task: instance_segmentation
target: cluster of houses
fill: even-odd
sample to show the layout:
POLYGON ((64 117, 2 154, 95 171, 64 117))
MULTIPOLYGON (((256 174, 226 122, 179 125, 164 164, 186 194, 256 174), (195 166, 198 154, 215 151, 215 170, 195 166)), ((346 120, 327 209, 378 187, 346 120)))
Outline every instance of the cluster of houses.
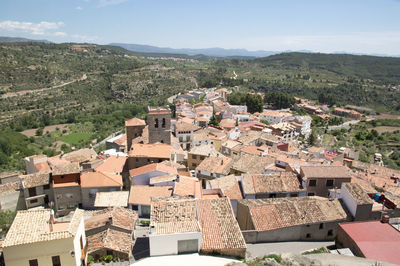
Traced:
MULTIPOLYGON (((26 172, 21 175, 13 174, 9 181, 18 183, 25 210, 19 211, 2 244, 3 255, 6 265, 86 265, 89 254, 96 260, 108 255, 124 260, 130 260, 138 236, 134 233, 143 219, 148 220, 149 256, 169 255, 195 252, 241 257, 246 257, 246 243, 285 241, 337 240, 337 246, 352 249, 356 255, 391 262, 400 261, 398 253, 385 256, 394 246, 386 241, 384 248, 376 247, 381 252, 368 252, 368 246, 357 237, 372 224, 378 230, 400 237, 398 227, 400 212, 400 172, 377 165, 358 162, 358 152, 345 148, 334 151, 319 147, 302 148, 296 140, 300 136, 307 137, 311 132, 311 117, 294 115, 287 111, 265 110, 261 113, 249 114, 246 107, 230 105, 226 100, 229 89, 190 92, 177 98, 174 119, 169 107, 149 107, 147 121, 133 118, 125 122, 125 133, 107 141, 108 152, 98 154, 91 148, 79 150, 49 158, 43 155, 25 158, 26 172), (219 121, 219 126, 208 125, 214 115, 219 121), (201 99, 197 104, 188 103, 201 99), (353 224, 363 224, 359 228, 353 224)), ((369 234, 369 242, 382 242, 378 234, 369 234)))

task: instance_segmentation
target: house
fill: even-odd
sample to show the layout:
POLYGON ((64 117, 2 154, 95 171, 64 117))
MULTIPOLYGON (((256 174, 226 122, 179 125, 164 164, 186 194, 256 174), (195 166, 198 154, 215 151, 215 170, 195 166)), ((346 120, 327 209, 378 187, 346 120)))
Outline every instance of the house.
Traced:
POLYGON ((315 196, 313 197, 299 197, 287 198, 265 199, 254 199, 238 200, 237 219, 247 243, 269 242, 282 241, 322 241, 333 240, 336 234, 337 224, 347 220, 347 215, 338 199, 329 199, 315 196))
POLYGON ((226 176, 210 180, 207 181, 206 189, 220 189, 224 197, 230 198, 229 199, 236 218, 237 210, 237 200, 242 199, 243 199, 242 192, 240 187, 239 182, 237 177, 233 175, 228 175, 226 176))
POLYGON ((285 122, 280 122, 271 125, 267 127, 272 130, 272 134, 280 137, 282 141, 286 142, 286 143, 295 139, 296 139, 299 134, 296 131, 296 127, 293 125, 289 123, 285 122))
POLYGON ((132 185, 149 185, 150 183, 151 178, 162 176, 171 175, 169 174, 175 175, 179 174, 178 173, 177 169, 173 167, 167 165, 163 163, 153 163, 138 168, 132 169, 129 172, 132 181, 132 185))
POLYGON ((179 142, 183 150, 190 150, 193 138, 193 132, 199 128, 193 124, 188 124, 178 123, 174 125, 175 131, 174 130, 175 135, 179 140, 179 142))
POLYGON ((164 197, 169 197, 172 195, 173 189, 171 186, 131 186, 129 197, 129 208, 138 212, 139 217, 150 217, 150 210, 151 200, 155 198, 164 197))
POLYGON ((201 184, 199 180, 199 179, 193 177, 183 176, 178 176, 178 177, 173 184, 173 196, 191 197, 194 198, 201 198, 201 184))
POLYGON ((230 157, 239 155, 239 153, 237 151, 234 155, 233 149, 238 146, 242 145, 242 143, 234 140, 229 139, 222 143, 221 148, 221 153, 227 156, 231 156, 230 157))
MULTIPOLYGON (((97 153, 92 149, 88 148, 84 148, 79 150, 73 151, 69 153, 62 155, 62 159, 64 159, 71 162, 76 162, 80 164, 82 167, 82 164, 87 163, 91 161, 95 161, 97 158, 97 153)), ((97 165, 93 165, 94 169, 97 165)), ((101 161, 98 161, 98 163, 101 163, 101 161)))
POLYGON ((129 191, 113 191, 109 192, 97 192, 96 195, 94 205, 95 208, 119 207, 128 207, 129 191))
POLYGON ((25 202, 26 208, 28 209, 40 206, 49 207, 50 202, 54 201, 53 196, 53 192, 50 185, 50 172, 36 172, 36 173, 25 175, 20 175, 21 188, 23 191, 25 202))
POLYGON ((128 260, 132 255, 132 248, 134 244, 133 234, 136 222, 138 219, 137 213, 131 210, 120 207, 114 207, 92 213, 91 217, 85 220, 85 227, 88 245, 88 254, 92 256, 96 260, 103 256, 110 255, 123 261, 128 260))
POLYGON ((82 202, 81 198, 80 175, 81 170, 77 161, 73 163, 69 163, 57 165, 52 165, 52 184, 54 197, 56 216, 63 216, 67 214, 76 208, 80 206, 82 202))
POLYGON ((209 199, 202 199, 198 200, 198 213, 202 237, 200 253, 211 254, 219 254, 227 256, 232 256, 245 258, 246 254, 246 243, 239 226, 235 218, 229 199, 224 197, 225 198, 209 199))
POLYGON ((228 157, 206 157, 196 168, 196 177, 198 177, 202 182, 204 189, 206 185, 206 181, 212 179, 217 178, 228 175, 230 170, 230 168, 233 162, 232 158, 228 157))
POLYGON ((275 160, 271 157, 261 157, 256 155, 244 154, 237 158, 235 158, 233 163, 231 166, 230 173, 235 175, 238 176, 246 173, 251 174, 264 174, 266 168, 271 167, 269 166, 274 165, 275 160))
POLYGON ((329 189, 335 188, 340 188, 343 182, 351 182, 351 177, 347 168, 343 166, 302 166, 300 169, 300 174, 303 181, 303 187, 307 187, 307 192, 309 196, 315 195, 319 196, 328 197, 329 195, 329 189))
POLYGON ((123 152, 123 153, 127 151, 127 135, 125 134, 120 134, 110 139, 106 140, 106 150, 115 150, 115 152, 123 152))
POLYGON ((83 210, 76 209, 71 219, 67 221, 59 222, 55 221, 52 210, 48 209, 30 210, 18 211, 3 243, 3 253, 5 265, 10 266, 31 265, 74 265, 78 266, 82 265, 86 265, 87 257, 87 245, 84 226, 83 214, 83 210))
POLYGON ((150 256, 174 255, 178 254, 187 253, 199 252, 202 245, 202 234, 197 215, 196 201, 193 199, 172 199, 163 199, 153 200, 151 203, 150 230, 149 236, 150 256))
POLYGON ((129 169, 133 169, 149 164, 154 163, 158 163, 166 160, 170 160, 171 154, 175 149, 171 145, 167 144, 133 144, 131 149, 129 152, 129 156, 128 161, 129 169))
POLYGON ((291 116, 291 114, 283 112, 272 110, 264 110, 259 116, 260 120, 264 120, 268 122, 270 125, 283 122, 284 119, 291 116))
POLYGON ((214 146, 210 144, 207 145, 201 145, 192 147, 192 148, 188 153, 188 159, 187 161, 189 170, 194 170, 205 158, 210 157, 217 157, 222 156, 220 157, 224 156, 216 150, 214 146))
POLYGON ((358 112, 354 110, 350 110, 338 107, 336 107, 335 109, 334 107, 333 114, 334 114, 339 116, 353 118, 351 119, 361 120, 362 116, 361 113, 358 112))
POLYGON ((46 155, 35 155, 33 156, 32 156, 24 158, 24 160, 26 168, 26 173, 29 174, 30 174, 43 171, 43 172, 47 172, 50 171, 50 168, 47 162, 47 158, 48 159, 46 155))
POLYGON ((340 191, 340 197, 349 211, 353 217, 355 221, 369 220, 371 218, 371 214, 374 202, 369 196, 361 187, 361 186, 355 183, 342 183, 340 191))
POLYGON ((219 125, 224 129, 224 130, 229 131, 235 128, 236 124, 236 120, 227 118, 221 120, 219 125))
POLYGON ((81 185, 82 205, 85 209, 89 209, 94 208, 94 205, 97 192, 104 192, 121 191, 123 184, 121 175, 116 175, 107 173, 99 172, 87 172, 82 174, 80 178, 81 180, 80 187, 81 185))
POLYGON ((0 175, 0 185, 9 183, 18 182, 19 182, 19 177, 20 173, 17 171, 8 171, 4 172, 1 172, 0 175))
POLYGON ((275 173, 266 175, 264 174, 244 174, 242 177, 242 182, 241 182, 244 198, 248 199, 269 198, 294 197, 302 196, 306 196, 306 191, 302 187, 297 175, 292 172, 275 172, 275 173))
POLYGON ((387 219, 382 221, 369 221, 357 222, 339 223, 336 244, 339 247, 346 248, 350 248, 353 253, 357 256, 375 260, 382 261, 394 264, 398 264, 400 260, 399 246, 400 240, 400 234, 398 220, 396 225, 389 222, 392 221, 397 219, 390 219, 388 223, 387 219))

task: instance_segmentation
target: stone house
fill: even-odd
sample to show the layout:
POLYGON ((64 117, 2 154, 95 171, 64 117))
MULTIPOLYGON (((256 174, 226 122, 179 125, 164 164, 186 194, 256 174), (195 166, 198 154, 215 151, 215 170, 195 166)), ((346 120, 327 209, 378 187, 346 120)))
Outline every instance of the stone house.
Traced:
POLYGON ((50 185, 50 172, 38 172, 33 174, 23 175, 20 176, 21 188, 23 191, 25 202, 26 208, 28 209, 40 206, 47 207, 51 207, 50 202, 54 201, 52 189, 50 185))

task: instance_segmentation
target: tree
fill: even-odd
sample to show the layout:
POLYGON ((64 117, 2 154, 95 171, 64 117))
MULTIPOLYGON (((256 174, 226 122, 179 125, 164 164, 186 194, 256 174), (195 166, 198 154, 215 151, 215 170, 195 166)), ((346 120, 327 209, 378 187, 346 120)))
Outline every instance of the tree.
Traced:
POLYGON ((35 133, 36 136, 42 136, 43 134, 43 128, 38 128, 35 133))
POLYGON ((307 141, 309 145, 313 146, 315 144, 316 138, 314 133, 312 132, 309 136, 307 141))
POLYGON ((210 120, 209 124, 215 126, 219 126, 219 122, 216 116, 215 115, 214 113, 210 120))

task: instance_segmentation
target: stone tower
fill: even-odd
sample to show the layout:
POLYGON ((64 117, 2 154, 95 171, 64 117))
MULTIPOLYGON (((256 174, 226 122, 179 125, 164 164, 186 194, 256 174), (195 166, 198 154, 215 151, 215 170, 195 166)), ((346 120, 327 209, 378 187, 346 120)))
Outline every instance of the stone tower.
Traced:
POLYGON ((132 145, 132 140, 142 135, 143 133, 143 129, 144 129, 146 125, 145 121, 137 118, 132 118, 132 119, 125 121, 126 132, 127 146, 127 151, 128 153, 132 145))
POLYGON ((167 144, 171 144, 171 128, 170 130, 171 122, 171 110, 167 107, 152 107, 148 106, 148 116, 147 120, 148 124, 148 134, 149 144, 157 143, 158 142, 167 144))

